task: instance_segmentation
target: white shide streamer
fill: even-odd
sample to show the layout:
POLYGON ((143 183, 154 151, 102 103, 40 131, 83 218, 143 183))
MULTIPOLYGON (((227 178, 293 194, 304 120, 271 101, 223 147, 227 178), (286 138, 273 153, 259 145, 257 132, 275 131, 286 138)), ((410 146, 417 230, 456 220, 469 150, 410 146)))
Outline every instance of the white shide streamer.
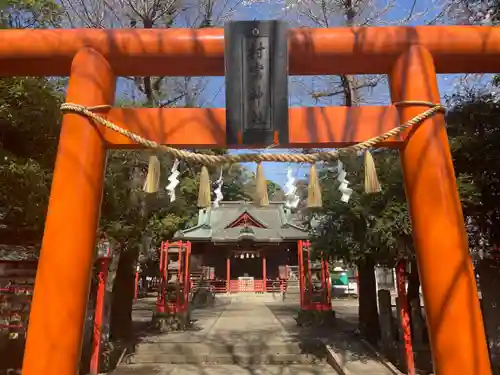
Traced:
POLYGON ((218 208, 221 201, 222 201, 223 197, 222 191, 223 181, 223 172, 221 168, 220 178, 216 181, 216 189, 214 190, 215 198, 213 204, 213 208, 218 208))
POLYGON ((171 169, 171 173, 169 177, 168 178, 169 183, 166 187, 166 189, 170 198, 170 202, 174 202, 176 198, 175 192, 175 188, 178 186, 179 182, 178 177, 180 173, 178 169, 179 165, 179 160, 175 159, 174 163, 171 169))
POLYGON ((342 202, 348 203, 353 191, 354 190, 348 187, 349 181, 346 180, 346 176, 347 174, 345 170, 344 169, 343 164, 340 160, 338 161, 337 170, 338 174, 337 179, 340 183, 340 185, 338 189, 342 194, 341 199, 342 202))
POLYGON ((297 188, 295 184, 295 178, 293 177, 293 173, 291 168, 288 168, 287 175, 287 182, 284 187, 285 187, 286 207, 291 208, 297 208, 297 207, 299 203, 300 199, 297 194, 297 188))

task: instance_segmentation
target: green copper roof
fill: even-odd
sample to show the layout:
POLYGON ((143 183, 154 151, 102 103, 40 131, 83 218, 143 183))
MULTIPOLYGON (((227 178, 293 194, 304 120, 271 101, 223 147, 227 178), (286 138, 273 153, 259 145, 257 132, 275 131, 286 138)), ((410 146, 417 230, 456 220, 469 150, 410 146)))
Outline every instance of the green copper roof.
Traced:
POLYGON ((269 206, 259 207, 250 202, 238 201, 240 202, 222 202, 218 208, 201 209, 199 213, 198 224, 194 227, 179 231, 175 234, 174 239, 181 240, 221 242, 237 242, 243 240, 249 240, 257 242, 279 242, 294 241, 308 238, 308 234, 307 230, 297 223, 294 217, 285 207, 283 202, 270 202, 269 206), (245 213, 264 228, 260 228, 253 226, 239 226, 231 228, 230 225, 240 218, 245 213))

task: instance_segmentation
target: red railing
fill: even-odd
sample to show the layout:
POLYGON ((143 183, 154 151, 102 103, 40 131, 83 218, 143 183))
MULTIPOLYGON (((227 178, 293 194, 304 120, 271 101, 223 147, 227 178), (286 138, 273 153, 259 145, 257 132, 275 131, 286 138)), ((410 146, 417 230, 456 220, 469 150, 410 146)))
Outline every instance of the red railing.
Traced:
MULTIPOLYGON (((264 280, 257 280, 229 280, 229 288, 226 280, 213 280, 205 281, 205 285, 208 285, 211 291, 215 293, 265 293, 263 292, 272 293, 280 293, 286 290, 286 280, 267 280, 265 283, 264 280)), ((194 291, 204 284, 198 283, 199 284, 193 283, 191 290, 194 291)))

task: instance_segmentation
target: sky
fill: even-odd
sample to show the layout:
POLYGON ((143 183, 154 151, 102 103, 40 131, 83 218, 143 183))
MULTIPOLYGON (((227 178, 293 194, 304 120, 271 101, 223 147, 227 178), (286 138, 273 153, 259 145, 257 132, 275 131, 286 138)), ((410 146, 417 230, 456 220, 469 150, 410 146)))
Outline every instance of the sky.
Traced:
MULTIPOLYGON (((373 23, 377 25, 392 25, 407 19, 411 8, 414 18, 404 24, 411 25, 424 25, 435 19, 445 0, 415 0, 415 7, 412 0, 394 0, 395 5, 381 17, 373 23)), ((307 24, 308 20, 303 17, 298 20, 296 8, 289 11, 283 10, 284 2, 279 0, 269 0, 267 1, 257 1, 245 6, 239 6, 231 17, 234 20, 249 20, 256 19, 263 20, 285 18, 291 26, 298 22, 302 24, 307 24)), ((335 97, 326 101, 314 102, 309 95, 305 95, 305 88, 323 91, 332 86, 335 77, 289 77, 289 106, 340 105, 342 97, 335 97)), ((225 84, 224 77, 209 77, 207 78, 194 78, 195 82, 203 83, 204 89, 199 98, 200 105, 204 107, 225 107, 225 84)), ((293 168, 295 178, 305 178, 309 167, 305 166, 289 165, 281 163, 264 163, 264 171, 267 178, 283 186, 286 182, 287 168, 293 168)), ((385 105, 390 103, 387 82, 381 82, 374 90, 362 92, 364 104, 385 105)), ((440 91, 443 97, 453 91, 459 82, 463 79, 463 75, 439 75, 438 79, 440 91)), ((377 10, 383 9, 389 0, 371 0, 377 10)), ((343 19, 332 16, 329 20, 330 25, 338 26, 343 24, 343 19)), ((255 171, 255 163, 244 164, 250 170, 255 171)), ((267 153, 288 151, 283 149, 264 151, 267 153)), ((259 152, 248 150, 234 150, 230 152, 259 152)), ((305 4, 310 4, 311 0, 303 0, 305 4)), ((474 77, 476 84, 478 80, 474 77)), ((483 82, 486 77, 482 77, 483 82)))

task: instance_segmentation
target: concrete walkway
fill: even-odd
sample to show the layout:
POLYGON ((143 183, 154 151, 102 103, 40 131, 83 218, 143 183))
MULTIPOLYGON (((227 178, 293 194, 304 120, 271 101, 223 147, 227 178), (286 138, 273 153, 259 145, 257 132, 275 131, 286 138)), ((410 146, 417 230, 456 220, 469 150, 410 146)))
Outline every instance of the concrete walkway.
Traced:
MULTIPOLYGON (((297 303, 284 303, 269 296, 228 297, 218 296, 216 306, 193 311, 192 317, 195 321, 191 331, 161 334, 145 330, 141 332, 133 355, 115 371, 115 375, 248 375, 394 375, 380 363, 358 342, 348 335, 342 333, 343 328, 348 329, 352 328, 354 321, 351 312, 356 312, 355 306, 345 306, 345 314, 339 311, 340 318, 335 329, 310 330, 297 327, 295 320, 298 308, 297 303), (336 356, 341 365, 337 372, 330 364, 326 363, 327 355, 327 346, 336 356)), ((144 322, 150 320, 154 306, 154 299, 137 302, 134 311, 134 320, 144 322)))
MULTIPOLYGON (((127 361, 115 370, 114 375, 227 375, 337 375, 338 373, 322 358, 304 349, 304 344, 294 337, 289 337, 288 333, 267 305, 278 302, 264 298, 232 298, 218 297, 216 307, 193 311, 193 329, 186 332, 173 332, 166 334, 142 331, 134 355, 130 356, 127 361)), ((141 320, 150 319, 146 313, 148 302, 142 301, 141 310, 134 310, 134 316, 141 320)))
POLYGON ((255 300, 232 300, 227 306, 210 331, 207 338, 212 341, 221 341, 235 345, 244 344, 261 344, 284 343, 288 335, 284 328, 263 301, 255 300))

